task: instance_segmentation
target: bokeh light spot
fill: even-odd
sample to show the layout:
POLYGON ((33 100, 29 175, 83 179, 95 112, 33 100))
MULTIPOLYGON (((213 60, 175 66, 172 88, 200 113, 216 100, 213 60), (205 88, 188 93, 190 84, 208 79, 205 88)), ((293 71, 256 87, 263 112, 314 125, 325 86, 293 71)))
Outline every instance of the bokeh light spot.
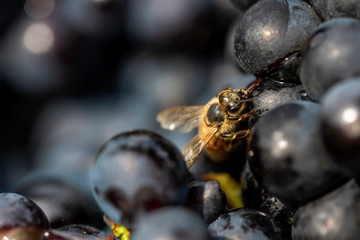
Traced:
POLYGON ((47 25, 43 23, 36 23, 32 24, 27 28, 23 37, 23 42, 26 49, 33 53, 38 54, 44 53, 50 50, 52 47, 54 43, 54 38, 55 40, 54 34, 51 28, 47 25))
POLYGON ((55 7, 55 0, 26 0, 25 4, 24 5, 24 10, 27 15, 35 19, 40 19, 48 17, 53 11, 55 7))

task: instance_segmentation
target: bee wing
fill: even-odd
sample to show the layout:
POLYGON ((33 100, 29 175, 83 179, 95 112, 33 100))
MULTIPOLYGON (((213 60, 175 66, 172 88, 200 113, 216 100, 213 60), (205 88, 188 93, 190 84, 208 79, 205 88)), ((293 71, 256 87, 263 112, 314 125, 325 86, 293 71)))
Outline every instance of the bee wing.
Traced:
POLYGON ((162 111, 157 115, 157 121, 160 122, 162 128, 170 130, 176 130, 182 132, 188 132, 190 131, 199 125, 199 120, 204 110, 204 106, 180 106, 169 108, 162 111))
POLYGON ((183 149, 183 155, 185 159, 186 165, 188 169, 193 165, 204 148, 216 133, 219 129, 217 128, 208 128, 205 133, 201 136, 197 134, 196 136, 192 138, 188 145, 183 149))

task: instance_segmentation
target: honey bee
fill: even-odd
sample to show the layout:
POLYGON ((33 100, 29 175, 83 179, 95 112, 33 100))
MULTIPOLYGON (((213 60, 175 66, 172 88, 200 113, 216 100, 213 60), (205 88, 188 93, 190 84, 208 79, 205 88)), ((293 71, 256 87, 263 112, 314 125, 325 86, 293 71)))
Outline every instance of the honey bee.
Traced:
POLYGON ((188 132, 197 127, 198 127, 198 132, 183 150, 183 154, 187 167, 190 168, 195 162, 201 152, 205 149, 206 153, 212 160, 219 161, 223 159, 230 152, 237 140, 244 138, 249 135, 251 129, 246 129, 247 125, 243 123, 254 113, 249 108, 250 96, 254 89, 261 83, 262 79, 260 77, 246 88, 240 89, 225 88, 217 96, 211 99, 207 104, 199 106, 178 106, 169 108, 162 111, 157 115, 157 120, 161 125, 162 128, 173 131, 188 132))

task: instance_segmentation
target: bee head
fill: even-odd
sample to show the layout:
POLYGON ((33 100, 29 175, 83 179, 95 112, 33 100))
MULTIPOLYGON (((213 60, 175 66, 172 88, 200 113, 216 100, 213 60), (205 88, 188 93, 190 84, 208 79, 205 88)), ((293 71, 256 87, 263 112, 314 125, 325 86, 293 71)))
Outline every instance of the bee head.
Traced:
POLYGON ((224 89, 219 95, 219 102, 221 106, 229 112, 236 112, 240 107, 243 102, 241 101, 247 98, 247 93, 242 90, 224 89))

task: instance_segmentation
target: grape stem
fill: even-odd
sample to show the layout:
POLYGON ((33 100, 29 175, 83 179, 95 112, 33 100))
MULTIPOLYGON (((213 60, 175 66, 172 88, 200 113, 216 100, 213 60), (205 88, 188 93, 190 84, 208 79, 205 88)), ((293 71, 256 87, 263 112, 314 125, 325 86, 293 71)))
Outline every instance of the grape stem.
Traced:
MULTIPOLYGON (((112 231, 115 236, 116 237, 121 240, 130 240, 130 231, 125 227, 116 223, 112 220, 105 214, 103 217, 104 221, 106 224, 112 231)), ((109 240, 113 240, 108 236, 106 239, 109 240)))

